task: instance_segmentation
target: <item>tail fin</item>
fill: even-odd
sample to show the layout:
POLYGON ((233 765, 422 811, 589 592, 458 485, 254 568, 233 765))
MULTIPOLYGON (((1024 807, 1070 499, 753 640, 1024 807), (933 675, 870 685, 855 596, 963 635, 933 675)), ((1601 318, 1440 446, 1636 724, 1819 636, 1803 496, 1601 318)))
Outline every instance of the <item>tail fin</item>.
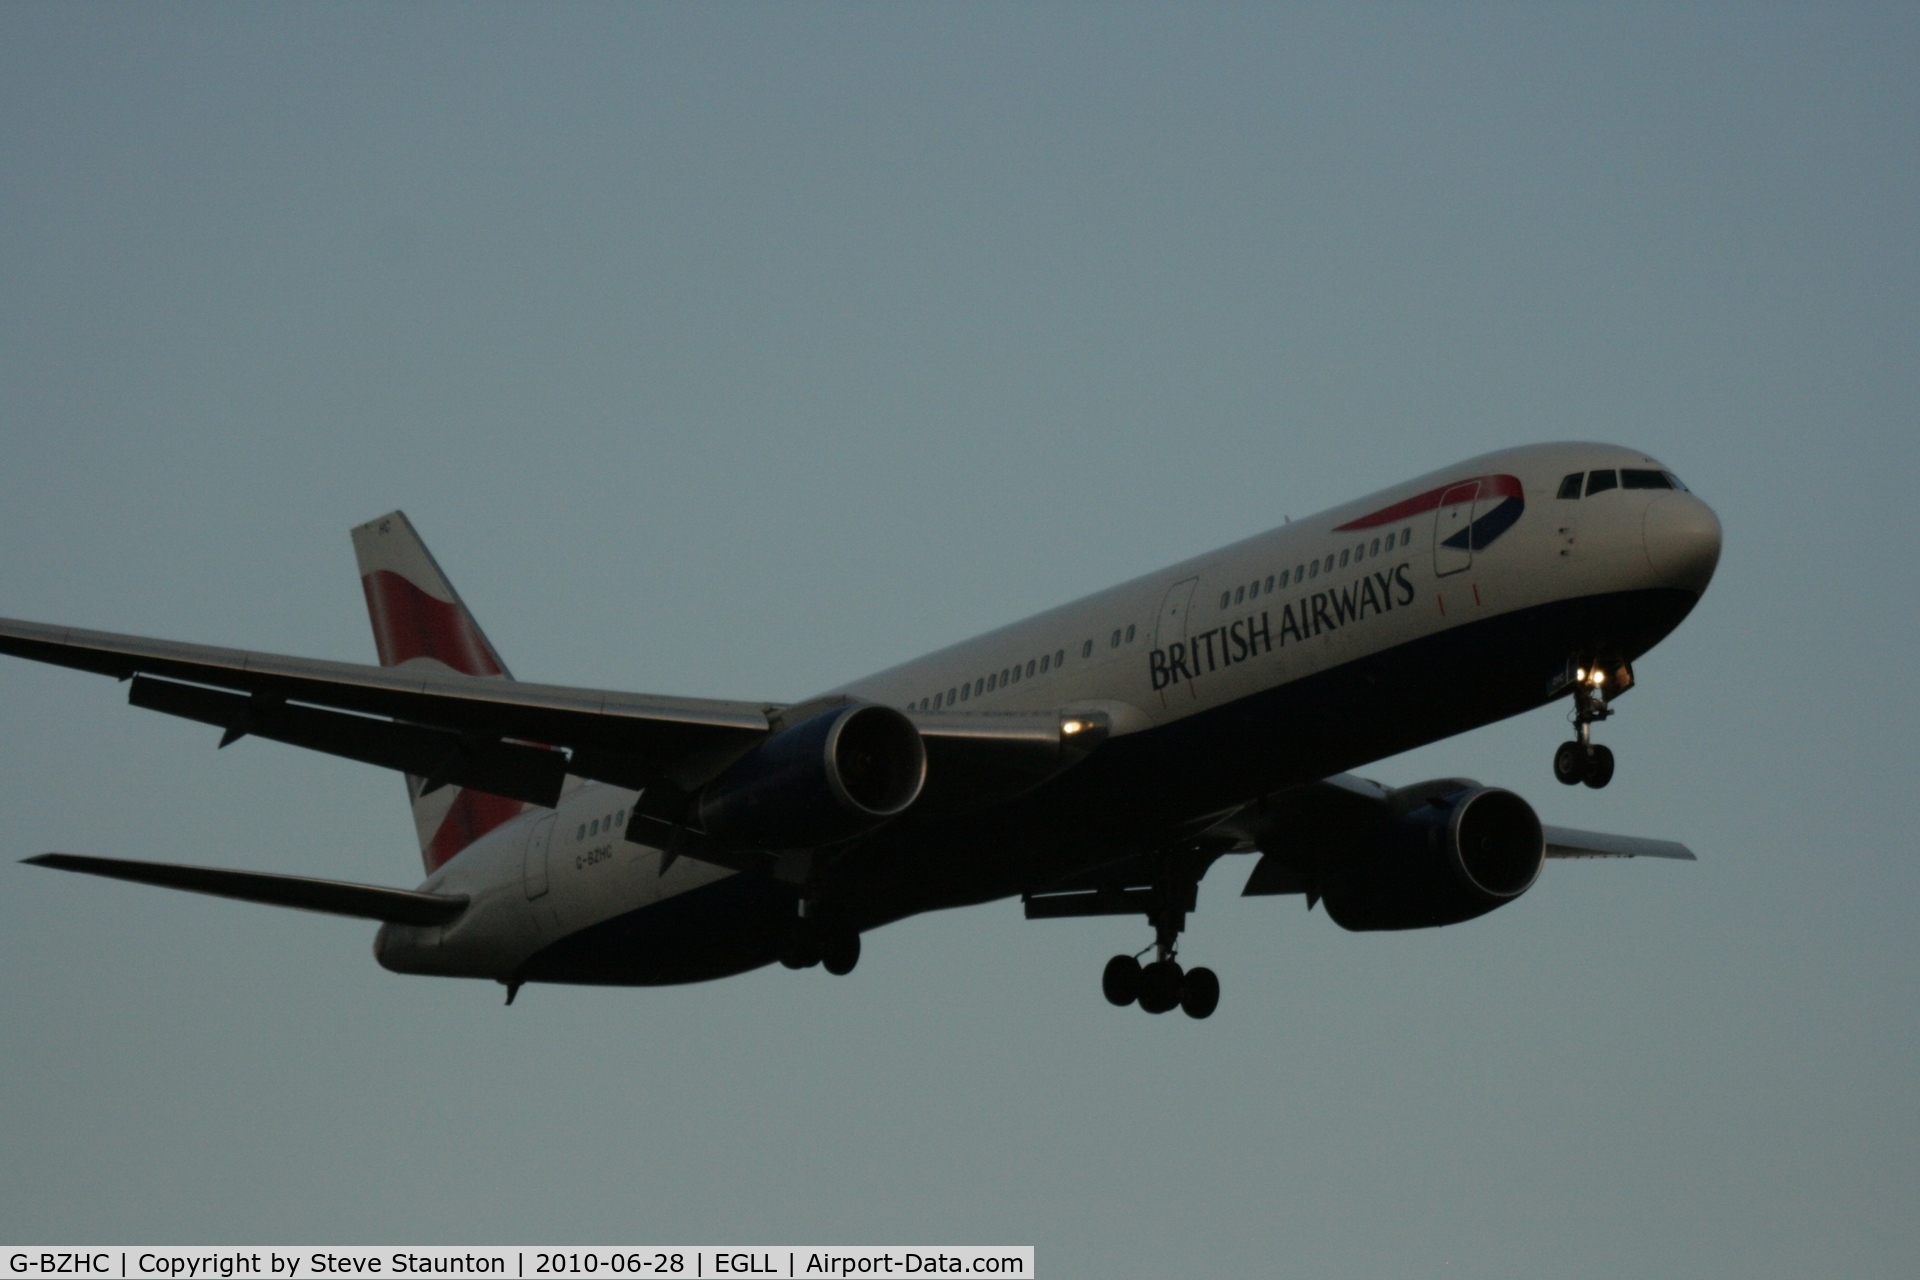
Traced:
MULTIPOLYGON (((352 538, 381 666, 421 666, 481 677, 512 679, 506 667, 402 511, 395 511, 353 529, 352 538)), ((422 794, 428 780, 409 774, 407 784, 425 866, 429 874, 485 834, 519 815, 525 807, 521 802, 469 789, 442 787, 422 794)))

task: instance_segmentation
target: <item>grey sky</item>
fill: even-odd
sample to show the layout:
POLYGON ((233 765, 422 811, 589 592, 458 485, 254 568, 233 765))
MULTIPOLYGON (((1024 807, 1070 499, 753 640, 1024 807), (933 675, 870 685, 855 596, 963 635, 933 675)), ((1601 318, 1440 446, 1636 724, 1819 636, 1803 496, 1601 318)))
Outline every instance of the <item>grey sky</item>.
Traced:
MULTIPOLYGON (((1556 437, 1616 440, 1662 457, 1721 513, 1727 549, 1714 587, 1602 732, 1621 762, 1606 793, 1556 787, 1547 764, 1565 729, 1557 707, 1367 769, 1388 783, 1459 772, 1520 789, 1552 821, 1688 840, 1699 864, 1556 864, 1518 905, 1457 929, 1350 936, 1293 900, 1238 900, 1244 859, 1208 878, 1185 952, 1223 975, 1222 1011, 1205 1025, 1106 1007, 1099 965, 1148 939, 1135 921, 1024 922, 1015 903, 919 919, 874 933, 852 978, 780 971, 659 992, 530 988, 509 1012, 497 988, 384 974, 361 925, 0 865, 0 1239, 1034 1242, 1047 1276, 1766 1276, 1911 1274, 1920 1265, 1914 729, 1920 20, 1911 8, 481 7, 8 6, 0 16, 0 614, 330 657, 372 658, 347 527, 403 505, 521 676, 676 693, 789 699, 1480 450, 1556 437)), ((132 711, 107 680, 0 662, 0 853, 71 850, 412 884, 419 864, 398 781, 374 770, 132 711)))

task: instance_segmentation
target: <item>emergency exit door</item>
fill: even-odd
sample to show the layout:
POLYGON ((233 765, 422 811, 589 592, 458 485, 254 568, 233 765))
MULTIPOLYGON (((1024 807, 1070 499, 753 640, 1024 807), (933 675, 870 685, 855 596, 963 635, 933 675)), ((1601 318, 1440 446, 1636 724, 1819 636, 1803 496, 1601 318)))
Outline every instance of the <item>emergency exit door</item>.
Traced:
POLYGON ((526 899, 533 900, 545 895, 549 890, 548 861, 549 846, 557 815, 549 814, 535 824, 529 833, 523 856, 523 882, 526 899))

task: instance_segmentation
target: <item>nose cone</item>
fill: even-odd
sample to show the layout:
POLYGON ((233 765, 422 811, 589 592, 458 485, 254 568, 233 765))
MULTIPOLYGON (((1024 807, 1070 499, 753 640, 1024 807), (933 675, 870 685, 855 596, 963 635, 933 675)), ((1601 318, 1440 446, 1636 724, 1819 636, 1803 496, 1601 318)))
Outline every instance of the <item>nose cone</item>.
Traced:
POLYGON ((1660 496, 1646 510, 1642 529, 1647 560, 1664 585, 1683 588, 1698 595, 1703 593, 1717 566, 1721 548, 1721 525, 1711 508, 1690 493, 1676 492, 1660 496))

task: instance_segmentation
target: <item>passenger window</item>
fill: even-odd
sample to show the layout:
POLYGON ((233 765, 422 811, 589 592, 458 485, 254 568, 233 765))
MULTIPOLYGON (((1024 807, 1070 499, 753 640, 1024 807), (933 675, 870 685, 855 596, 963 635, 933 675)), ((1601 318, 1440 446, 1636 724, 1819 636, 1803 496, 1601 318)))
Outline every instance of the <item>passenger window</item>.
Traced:
POLYGON ((1370 555, 1378 555, 1381 549, 1380 540, 1376 538, 1371 545, 1370 555))
POLYGON ((994 691, 996 687, 996 677, 993 673, 986 677, 986 687, 989 692, 994 691))
MULTIPOLYGON (((1219 607, 1223 610, 1227 608, 1231 601, 1231 593, 1228 591, 1223 591, 1219 603, 1219 607)), ((1118 633, 1115 634, 1114 642, 1117 646, 1118 640, 1118 633)))
MULTIPOLYGON (((1268 575, 1265 581, 1265 589, 1268 594, 1271 594, 1275 588, 1275 579, 1274 575, 1268 575)), ((1284 576, 1282 574, 1281 585, 1284 585, 1284 576)))
POLYGON ((1320 562, 1317 560, 1311 563, 1309 578, 1317 578, 1320 571, 1320 562))
MULTIPOLYGON (((1119 629, 1115 629, 1110 640, 1110 647, 1118 647, 1122 642, 1122 631, 1119 629)), ((1225 603, 1223 596, 1223 608, 1225 603)))
POLYGON ((1126 629, 1125 636, 1126 642, 1130 643, 1134 640, 1136 632, 1135 625, 1130 623, 1126 629))
MULTIPOLYGON (((1065 651, 1063 648, 1056 651, 1055 656, 1055 666, 1060 667, 1064 665, 1064 659, 1065 651)), ((1131 628, 1129 628, 1129 638, 1131 638, 1131 628)))
POLYGON ((975 696, 981 695, 987 689, 987 678, 983 677, 976 680, 973 691, 975 696))
POLYGON ((1577 499, 1581 496, 1582 482, 1583 477, 1582 473, 1576 472, 1565 476, 1561 482, 1556 497, 1560 499, 1577 499))
POLYGON ((1657 470, 1623 469, 1621 473, 1623 489, 1668 489, 1672 487, 1663 473, 1657 470))
MULTIPOLYGON (((1339 567, 1347 567, 1349 553, 1343 549, 1339 556, 1339 567)), ((1329 560, 1329 567, 1331 568, 1332 557, 1330 555, 1329 560)))
POLYGON ((1243 602, 1245 598, 1245 588, 1242 587, 1237 589, 1234 595, 1234 603, 1238 604, 1243 602))
POLYGON ((958 691, 960 700, 965 701, 969 699, 970 690, 972 686, 970 684, 960 686, 958 691))
POLYGON ((576 841, 584 841, 587 833, 587 827, 583 823, 578 829, 576 837, 576 841))
POLYGON ((1009 671, 1004 668, 1000 674, 1000 683, 1003 688, 1007 686, 1010 682, 1009 677, 1009 671))
POLYGON ((624 826, 626 815, 625 810, 621 810, 616 813, 615 820, 616 825, 624 826))
POLYGON ((1278 584, 1282 589, 1288 585, 1289 577, 1289 572, 1283 570, 1279 576, 1278 584))
POLYGON ((1043 654, 1040 659, 1040 668, 1041 673, 1047 672, 1051 666, 1051 654, 1043 654))
POLYGON ((1410 527, 1404 527, 1401 532, 1399 545, 1404 547, 1409 544, 1411 533, 1410 527))
POLYGON ((595 819, 590 823, 588 833, 590 836, 599 834, 599 820, 595 819))
POLYGON ((1016 664, 1011 670, 1011 682, 1017 683, 1021 677, 1021 668, 1016 664))
POLYGON ((1082 655, 1084 659, 1090 658, 1094 645, 1094 641, 1090 638, 1084 641, 1082 655))
POLYGON ((957 700, 958 690, 951 687, 946 696, 946 706, 951 707, 957 700))
POLYGON ((1297 565, 1294 571, 1294 580, 1296 584, 1304 580, 1306 576, 1304 565, 1297 565))
POLYGON ((1586 496, 1592 496, 1597 493, 1617 487, 1617 479, 1616 474, 1612 469, 1607 470, 1596 470, 1589 473, 1587 481, 1586 496))
POLYGON ((1030 678, 1035 674, 1036 664, 1035 660, 1030 659, 1026 666, 1026 676, 1030 678))

